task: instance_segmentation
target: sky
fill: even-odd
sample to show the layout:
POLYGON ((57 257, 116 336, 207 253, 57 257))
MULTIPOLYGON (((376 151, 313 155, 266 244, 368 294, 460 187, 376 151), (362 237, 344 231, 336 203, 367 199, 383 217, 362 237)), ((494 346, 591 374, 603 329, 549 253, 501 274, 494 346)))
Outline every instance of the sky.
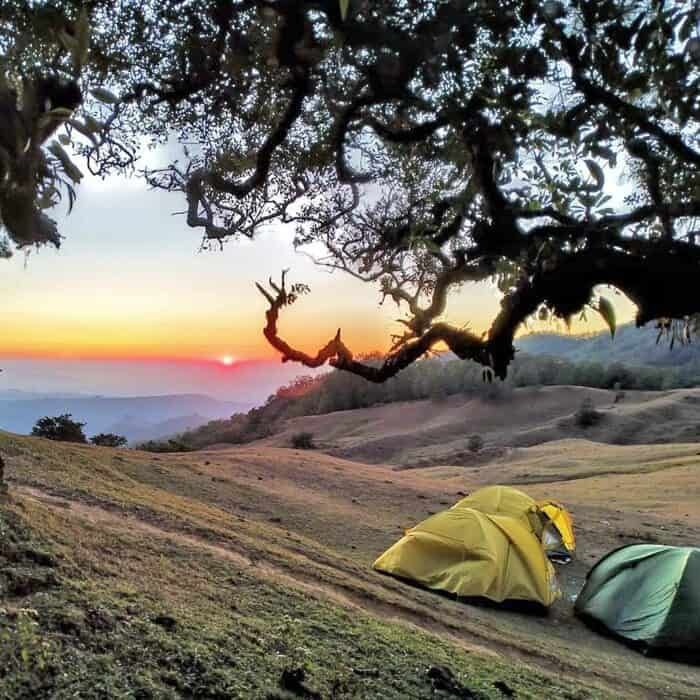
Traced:
MULTIPOLYGON (((73 391, 122 395, 199 391, 231 399, 248 398, 259 376, 258 394, 265 395, 267 385, 309 372, 298 366, 279 367, 279 358, 262 336, 266 303, 253 284, 290 268, 289 280, 309 283, 312 292, 282 314, 280 332, 291 343, 313 353, 341 327, 346 344, 357 353, 386 349, 400 311, 391 302, 379 307, 378 289, 339 272, 331 274, 292 247, 292 232, 278 228, 266 231, 255 240, 231 241, 221 250, 199 252, 201 232, 185 225, 183 195, 150 190, 142 180, 117 178, 102 180, 86 176, 78 189, 78 200, 70 216, 54 212, 65 239, 60 250, 45 248, 4 261, 0 279, 2 339, 0 343, 0 387, 37 391, 73 391)), ((483 331, 499 309, 499 295, 490 284, 470 284, 450 299, 446 320, 483 331)), ((619 318, 631 318, 632 304, 617 297, 619 318)), ((602 323, 594 318, 587 326, 575 325, 574 332, 597 330, 602 323)))

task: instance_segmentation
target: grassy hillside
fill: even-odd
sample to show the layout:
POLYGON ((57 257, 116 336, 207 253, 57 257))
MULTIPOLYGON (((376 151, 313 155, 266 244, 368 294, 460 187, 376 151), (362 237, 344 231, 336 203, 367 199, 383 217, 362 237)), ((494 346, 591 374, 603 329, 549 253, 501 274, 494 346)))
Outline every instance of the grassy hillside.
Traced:
MULTIPOLYGON (((269 429, 270 434, 260 438, 260 444, 289 448, 300 433, 310 433, 315 447, 335 456, 372 463, 386 463, 408 467, 451 465, 476 468, 487 462, 509 459, 510 448, 533 445, 569 438, 583 438, 611 444, 647 444, 677 442, 700 442, 700 389, 686 389, 663 392, 617 391, 570 386, 516 388, 483 396, 458 394, 443 399, 389 403, 366 408, 286 418, 284 414, 268 423, 258 423, 269 429), (590 401, 599 419, 593 426, 580 425, 576 415, 585 401, 590 401), (483 444, 474 451, 472 436, 478 436, 483 444)), ((219 447, 226 446, 227 431, 210 433, 204 430, 189 434, 210 438, 219 447)))
POLYGON ((571 616, 571 601, 591 561, 623 541, 697 542, 700 530, 697 508, 699 459, 696 446, 611 447, 576 441, 519 449, 496 473, 451 466, 397 472, 389 467, 351 462, 319 453, 260 446, 178 455, 162 455, 69 445, 0 433, 0 451, 6 459, 12 497, 1 505, 0 697, 397 698, 497 698, 698 697, 700 669, 646 658, 588 630, 571 616), (551 495, 565 500, 574 511, 579 539, 579 560, 562 571, 566 596, 545 618, 458 602, 407 585, 371 571, 371 562, 410 525, 494 478, 521 483, 535 496, 551 495))
MULTIPOLYGON (((576 362, 548 355, 542 356, 519 353, 510 367, 506 382, 484 382, 483 368, 474 363, 442 357, 421 360, 383 384, 373 384, 346 372, 333 371, 321 376, 299 378, 290 384, 282 387, 261 406, 226 419, 212 421, 196 429, 180 433, 170 444, 167 440, 142 445, 152 451, 199 449, 222 443, 235 444, 246 443, 283 432, 289 421, 301 416, 321 416, 337 412, 368 408, 383 404, 395 404, 428 399, 435 401, 489 401, 501 399, 511 402, 522 387, 539 388, 543 386, 573 385, 599 389, 634 390, 662 390, 695 385, 700 381, 700 375, 683 377, 681 369, 670 367, 634 367, 613 363, 607 365, 592 361, 576 362)), ((567 345, 578 340, 557 337, 556 341, 567 345)))

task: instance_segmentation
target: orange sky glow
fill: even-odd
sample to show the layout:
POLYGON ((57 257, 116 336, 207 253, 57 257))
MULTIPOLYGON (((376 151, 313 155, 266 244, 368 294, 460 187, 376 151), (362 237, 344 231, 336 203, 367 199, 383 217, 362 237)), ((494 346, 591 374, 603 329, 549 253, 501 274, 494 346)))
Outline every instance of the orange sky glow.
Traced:
MULTIPOLYGON (((139 309, 137 304, 114 308, 97 300, 73 310, 62 305, 63 296, 36 309, 30 304, 24 309, 20 298, 14 308, 5 308, 0 315, 5 330, 0 355, 31 357, 126 359, 170 359, 219 362, 226 356, 237 360, 274 358, 278 355, 267 343, 262 334, 265 305, 251 284, 245 309, 195 309, 178 306, 172 309, 139 309)), ((310 295, 286 312, 280 323, 281 332, 292 345, 311 351, 325 344, 340 325, 346 343, 356 354, 387 349, 391 332, 398 332, 396 307, 379 307, 370 290, 357 289, 345 279, 339 278, 329 288, 354 303, 340 304, 339 310, 328 304, 328 294, 310 295)), ((453 299, 448 319, 458 325, 468 322, 470 328, 478 333, 486 329, 489 321, 497 311, 498 299, 492 290, 483 288, 470 293, 464 290, 453 299), (473 304, 479 309, 479 313, 470 310, 473 304)), ((576 321, 572 324, 572 333, 585 333, 603 329, 603 323, 594 312, 588 312, 588 323, 576 321)), ((617 306, 620 322, 631 319, 634 307, 625 299, 608 293, 617 306)), ((566 331, 562 324, 531 322, 523 332, 551 330, 566 331)))
MULTIPOLYGON (((171 359, 218 363, 224 355, 243 360, 276 358, 262 335, 266 303, 253 284, 290 267, 290 279, 309 283, 312 292, 283 313, 279 328, 287 341, 312 352, 327 342, 341 326, 345 342, 356 354, 389 348, 390 333, 401 331, 395 321, 404 313, 390 302, 380 307, 377 289, 341 273, 329 274, 292 249, 290 232, 266 231, 255 241, 234 241, 220 251, 198 253, 199 233, 188 228, 182 218, 171 215, 182 206, 178 196, 149 191, 139 183, 110 180, 103 182, 87 178, 71 216, 58 220, 66 239, 61 251, 41 250, 25 259, 21 253, 2 263, 0 321, 3 329, 0 356, 123 359, 171 359)), ((499 297, 492 285, 465 285, 450 299, 446 320, 481 333, 499 309, 499 297)), ((633 306, 625 298, 605 293, 616 305, 620 322, 633 318, 633 306)), ((604 327, 596 313, 589 313, 589 324, 574 322, 572 332, 590 332, 604 327)), ((552 329, 551 325, 532 323, 531 330, 552 329)))

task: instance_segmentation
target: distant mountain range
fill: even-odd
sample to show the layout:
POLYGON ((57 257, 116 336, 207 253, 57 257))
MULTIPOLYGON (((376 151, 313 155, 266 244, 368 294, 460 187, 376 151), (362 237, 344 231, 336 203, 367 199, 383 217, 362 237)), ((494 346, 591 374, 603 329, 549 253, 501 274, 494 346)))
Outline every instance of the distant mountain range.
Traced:
MULTIPOLYGON (((0 428, 17 433, 30 433, 35 422, 42 417, 71 413, 74 419, 86 422, 85 432, 89 436, 99 432, 112 432, 123 435, 132 443, 163 438, 196 428, 216 419, 227 418, 236 413, 245 413, 258 402, 223 401, 206 395, 189 393, 149 396, 115 397, 70 393, 37 393, 8 388, 0 390, 0 428)), ((618 327, 614 340, 607 331, 585 336, 550 333, 531 334, 516 339, 515 345, 522 353, 560 357, 575 362, 621 363, 628 366, 673 367, 676 373, 697 378, 700 374, 700 341, 689 345, 677 345, 671 350, 666 339, 656 342, 658 332, 652 325, 639 329, 630 324, 618 327)), ((441 360, 446 361, 452 357, 447 352, 441 360)))
POLYGON ((642 328, 636 328, 632 323, 618 327, 614 338, 606 331, 586 336, 579 336, 555 333, 537 333, 518 338, 515 342, 516 348, 530 354, 558 356, 576 362, 598 362, 605 364, 616 362, 632 366, 679 367, 696 365, 700 365, 700 338, 691 344, 681 345, 676 343, 671 350, 668 340, 663 338, 657 343, 658 330, 651 323, 642 328))
POLYGON ((26 400, 52 398, 62 399, 71 398, 98 398, 95 395, 71 392, 38 392, 15 389, 2 389, 0 392, 0 400, 26 400))
POLYGON ((86 422, 85 431, 88 436, 101 432, 112 432, 126 436, 130 442, 160 438, 204 424, 213 419, 230 417, 233 413, 244 412, 252 407, 252 403, 221 401, 205 395, 193 394, 178 394, 158 396, 129 397, 76 396, 51 394, 43 395, 5 389, 0 395, 0 428, 17 433, 30 433, 35 421, 44 416, 54 416, 66 413, 72 414, 74 420, 86 422))

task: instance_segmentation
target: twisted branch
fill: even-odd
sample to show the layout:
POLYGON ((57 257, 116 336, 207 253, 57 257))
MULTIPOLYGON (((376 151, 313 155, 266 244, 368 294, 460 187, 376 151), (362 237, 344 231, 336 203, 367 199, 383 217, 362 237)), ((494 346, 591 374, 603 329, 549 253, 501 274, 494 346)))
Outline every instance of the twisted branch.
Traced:
MULTIPOLYGON (((637 326, 661 317, 682 318, 694 313, 700 293, 700 255, 685 255, 658 244, 648 248, 648 255, 642 256, 607 249, 587 250, 563 256, 555 268, 539 269, 531 276, 524 276, 518 286, 503 298, 500 311, 485 338, 443 322, 431 323, 433 316, 421 330, 420 324, 407 323, 417 337, 411 338, 409 334, 386 356, 381 365, 374 366, 355 360, 351 351, 342 341, 340 328, 335 336, 313 356, 292 347, 279 336, 277 326, 280 310, 291 303, 285 284, 286 271, 282 275, 281 285, 276 285, 270 279, 271 293, 258 283, 258 288, 270 304, 264 334, 270 344, 282 354, 282 361, 297 361, 309 367, 319 367, 327 362, 335 368, 353 373, 373 382, 383 382, 414 362, 440 343, 444 343, 457 357, 474 361, 493 371, 496 376, 503 379, 514 356, 513 340, 520 326, 542 304, 549 306, 559 317, 566 318, 591 303, 593 288, 599 285, 611 285, 621 290, 638 306, 637 326)), ((445 283, 436 288, 431 308, 439 309, 448 291, 449 284, 445 283)))

